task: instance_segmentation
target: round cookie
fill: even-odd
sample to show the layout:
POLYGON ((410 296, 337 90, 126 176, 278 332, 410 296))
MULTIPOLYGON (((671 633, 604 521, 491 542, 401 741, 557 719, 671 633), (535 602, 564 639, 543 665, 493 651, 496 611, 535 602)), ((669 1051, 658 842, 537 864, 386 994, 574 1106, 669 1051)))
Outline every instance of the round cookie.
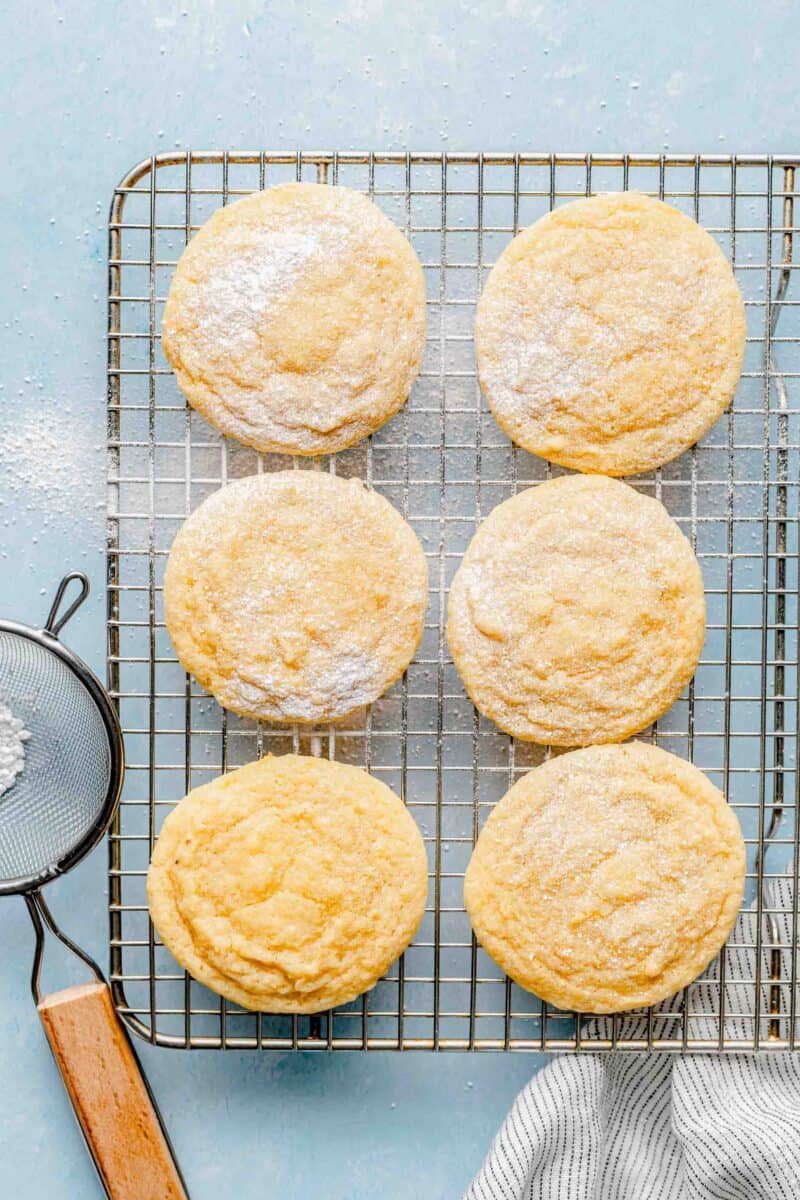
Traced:
POLYGON ((257 719, 311 724, 338 720, 374 701, 402 675, 421 640, 427 603, 427 567, 424 552, 411 527, 382 496, 366 489, 361 481, 314 471, 288 471, 249 477, 233 482, 208 497, 183 525, 173 543, 164 578, 164 618, 179 660, 224 707, 257 719))
POLYGON ((521 778, 495 807, 480 835, 464 879, 465 904, 479 942, 510 977, 554 1006, 592 1013, 609 1013, 653 1004, 674 994, 698 976, 720 949, 734 924, 742 899, 745 873, 745 849, 738 821, 722 795, 697 768, 655 746, 636 742, 622 746, 596 746, 554 757, 521 778))
POLYGON ((608 477, 575 475, 551 480, 528 489, 497 506, 476 533, 452 582, 446 634, 456 667, 475 706, 502 729, 523 740, 566 746, 619 741, 650 724, 674 702, 695 671, 706 631, 702 576, 691 547, 660 502, 608 477))
POLYGON ((370 988, 410 943, 422 919, 427 895, 427 861, 421 833, 398 797, 381 782, 355 767, 327 760, 288 755, 249 764, 190 792, 166 818, 152 857, 147 883, 150 914, 162 941, 185 969, 213 990, 244 1007, 267 1012, 314 1013, 345 1003, 370 988))
POLYGON ((558 208, 518 235, 507 247, 490 274, 476 310, 475 343, 480 383, 501 429, 524 448, 561 465, 588 472, 622 475, 646 471, 674 458, 698 440, 722 414, 734 394, 742 368, 746 331, 744 304, 729 263, 712 237, 690 218, 662 202, 632 191, 576 201, 558 208))
POLYGON ((291 182, 252 195, 219 209, 192 239, 177 263, 162 321, 162 348, 189 403, 220 431, 262 451, 310 455, 336 452, 373 432, 404 405, 419 370, 425 345, 426 299, 422 268, 407 239, 368 197, 347 188, 291 182))

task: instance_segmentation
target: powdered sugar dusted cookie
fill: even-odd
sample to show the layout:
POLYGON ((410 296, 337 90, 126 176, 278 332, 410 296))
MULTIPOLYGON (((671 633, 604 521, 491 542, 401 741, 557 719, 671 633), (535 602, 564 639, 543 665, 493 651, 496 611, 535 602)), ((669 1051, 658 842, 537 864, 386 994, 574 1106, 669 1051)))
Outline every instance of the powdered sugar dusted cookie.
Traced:
POLYGON ((586 472, 621 475, 646 471, 674 458, 704 435, 729 404, 741 375, 746 333, 744 305, 730 266, 713 238, 690 218, 662 202, 636 193, 621 193, 580 200, 560 207, 518 235, 507 247, 490 274, 478 306, 474 333, 480 383, 499 425, 519 445, 554 462, 586 472))
POLYGON ((420 368, 425 342, 425 285, 419 261, 406 238, 369 198, 350 189, 292 182, 257 193, 218 210, 189 243, 178 264, 165 307, 162 326, 162 347, 189 402, 218 430, 260 450, 312 455, 335 452, 370 434, 403 406, 420 368))
POLYGON ((502 729, 525 741, 571 746, 618 741, 647 726, 676 700, 696 669, 706 632, 702 574, 690 545, 661 503, 619 481, 599 476, 576 475, 555 479, 528 489, 497 506, 475 534, 452 583, 449 599, 447 635, 454 662, 476 707, 502 729))
POLYGON ((210 496, 183 524, 170 553, 164 580, 165 622, 182 665, 225 707, 246 715, 276 722, 316 723, 337 720, 374 701, 402 675, 421 640, 427 600, 427 569, 424 553, 411 527, 384 498, 357 481, 314 471, 288 471, 249 477, 232 483, 210 496))
POLYGON ((637 742, 622 746, 596 746, 555 757, 520 778, 495 807, 480 835, 465 876, 464 900, 479 942, 512 978, 550 1003, 587 1012, 608 1013, 657 1003, 687 985, 705 968, 729 935, 742 900, 746 863, 745 848, 738 822, 723 796, 695 766, 655 746, 637 742))

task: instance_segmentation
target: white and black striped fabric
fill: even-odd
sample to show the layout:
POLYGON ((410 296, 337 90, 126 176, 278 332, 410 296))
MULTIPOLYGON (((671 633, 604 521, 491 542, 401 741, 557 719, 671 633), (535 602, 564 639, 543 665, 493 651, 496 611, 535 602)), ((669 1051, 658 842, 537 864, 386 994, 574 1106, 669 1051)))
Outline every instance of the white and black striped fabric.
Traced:
MULTIPOLYGON (((559 1056, 537 1075, 519 1095, 465 1200, 800 1200, 800 1055, 787 1053, 679 1055, 663 1053, 618 1052, 559 1056)), ((752 1035, 753 988, 736 982, 754 977, 755 951, 744 948, 728 950, 727 960, 725 1033, 732 1038, 752 1035)), ((776 919, 781 945, 791 945, 791 886, 788 880, 776 884, 769 906, 784 911, 776 919)), ((718 966, 714 963, 707 973, 692 1011, 719 1012, 718 966)), ((741 914, 731 942, 754 946, 756 925, 754 912, 741 914)), ((643 1036, 642 1017, 630 1015, 621 1023, 622 1036, 643 1036)), ((708 1015, 708 1029, 694 1028, 696 1036, 716 1036, 719 1018, 708 1015)), ((766 988, 762 995, 763 1011, 768 1012, 766 988)), ((781 976, 789 978, 788 963, 781 976)))

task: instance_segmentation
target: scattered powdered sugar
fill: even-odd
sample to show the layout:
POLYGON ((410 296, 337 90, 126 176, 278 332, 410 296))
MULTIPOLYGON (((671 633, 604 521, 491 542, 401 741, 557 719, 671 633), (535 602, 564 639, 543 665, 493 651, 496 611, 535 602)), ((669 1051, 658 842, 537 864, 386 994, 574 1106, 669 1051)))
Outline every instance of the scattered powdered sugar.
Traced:
POLYGON ((493 393, 509 413, 527 413, 546 419, 555 400, 591 393, 598 378, 602 379, 608 363, 625 350, 626 331, 604 322, 582 306, 575 288, 569 281, 543 275, 537 281, 538 306, 535 314, 530 314, 515 298, 501 297, 489 311, 492 336, 495 342, 490 358, 482 363, 483 377, 491 382, 493 393))
POLYGON ((100 440, 103 425, 90 422, 91 414, 44 397, 34 396, 21 413, 8 407, 0 420, 0 459, 3 464, 3 477, 0 486, 0 521, 18 523, 28 511, 37 526, 37 536, 49 525, 73 529, 77 518, 90 524, 90 532, 102 535, 106 500, 103 481, 104 445, 100 440))
POLYGON ((9 789, 23 769, 25 757, 24 750, 24 743, 30 736, 20 719, 16 717, 6 705, 0 703, 0 796, 9 789))
POLYGON ((226 681, 228 696, 253 712, 260 712, 274 719, 276 715, 282 720, 309 722, 335 720, 349 715, 375 701, 386 687, 386 672, 378 661, 360 652, 341 651, 316 662, 313 671, 307 672, 297 690, 289 690, 286 672, 265 667, 256 676, 245 680, 235 671, 226 681), (313 688, 309 688, 308 678, 313 678, 313 688))
POLYGON ((330 257, 333 246, 316 231, 266 229, 250 232, 247 246, 213 268, 204 279, 202 287, 193 289, 188 301, 197 339, 209 339, 219 354, 240 354, 258 349, 260 331, 268 311, 282 301, 299 276, 305 271, 312 260, 321 256, 330 257))
POLYGON ((342 650, 329 662, 327 671, 323 670, 315 673, 314 687, 326 697, 326 704, 331 710, 344 715, 373 702, 385 687, 385 672, 378 661, 363 653, 342 650))

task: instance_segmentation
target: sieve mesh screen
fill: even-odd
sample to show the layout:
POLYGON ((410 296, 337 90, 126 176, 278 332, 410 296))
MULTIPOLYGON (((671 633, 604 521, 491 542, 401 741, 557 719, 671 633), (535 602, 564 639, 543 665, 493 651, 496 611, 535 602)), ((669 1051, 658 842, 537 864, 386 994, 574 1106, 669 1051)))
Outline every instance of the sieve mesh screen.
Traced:
POLYGON ((90 834, 103 809, 109 787, 112 762, 108 736, 100 712, 91 695, 74 671, 51 650, 24 636, 0 630, 0 699, 24 725, 30 736, 25 743, 25 765, 13 784, 0 798, 0 881, 33 876, 55 866, 90 834))

